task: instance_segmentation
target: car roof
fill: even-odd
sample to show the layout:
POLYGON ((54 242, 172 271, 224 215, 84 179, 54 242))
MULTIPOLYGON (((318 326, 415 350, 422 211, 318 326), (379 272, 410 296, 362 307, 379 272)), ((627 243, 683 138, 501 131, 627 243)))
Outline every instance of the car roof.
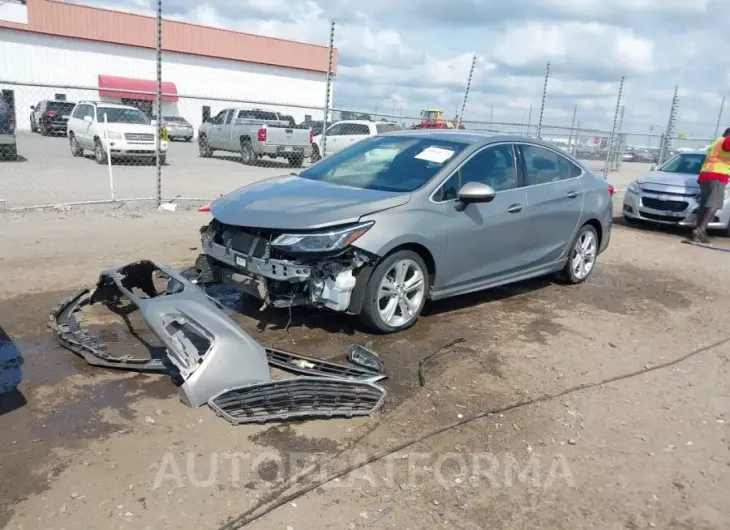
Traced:
POLYGON ((486 145, 493 143, 505 142, 528 143, 552 149, 557 148, 554 144, 549 142, 530 137, 518 135, 508 135, 486 131, 474 131, 459 129, 406 129, 384 133, 383 136, 397 136, 430 137, 435 139, 468 143, 472 144, 479 143, 486 145))

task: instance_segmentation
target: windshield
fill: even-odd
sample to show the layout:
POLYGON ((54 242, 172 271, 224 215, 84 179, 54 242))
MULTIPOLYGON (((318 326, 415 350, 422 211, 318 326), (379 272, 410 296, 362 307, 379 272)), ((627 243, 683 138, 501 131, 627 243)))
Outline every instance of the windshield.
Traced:
POLYGON ((47 104, 47 110, 53 110, 61 112, 65 112, 69 114, 71 113, 75 106, 75 103, 69 102, 58 102, 54 101, 47 104))
POLYGON ((105 121, 104 117, 106 113, 106 120, 109 123, 144 124, 149 124, 149 122, 142 112, 136 109, 98 107, 97 112, 98 122, 103 122, 105 121))
POLYGON ((445 164, 466 147, 465 143, 429 138, 406 136, 398 136, 382 137, 374 136, 359 142, 323 160, 319 163, 300 173, 299 177, 340 185, 364 189, 397 192, 410 192, 420 187, 430 180, 445 164))
POLYGON ((663 172, 678 173, 698 175, 704 162, 706 155, 698 153, 684 153, 673 158, 658 169, 663 172))

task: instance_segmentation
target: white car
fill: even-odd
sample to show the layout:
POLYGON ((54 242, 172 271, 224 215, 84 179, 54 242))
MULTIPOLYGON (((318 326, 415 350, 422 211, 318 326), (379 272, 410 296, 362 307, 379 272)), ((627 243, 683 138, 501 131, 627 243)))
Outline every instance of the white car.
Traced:
MULTIPOLYGON (((379 121, 355 120, 343 120, 335 123, 328 127, 326 133, 326 155, 328 156, 336 153, 365 138, 383 133, 403 129, 398 123, 379 121)), ((322 156, 323 143, 322 141, 323 135, 319 134, 312 139, 312 151, 311 158, 312 162, 318 161, 322 156)))
MULTIPOLYGON (((85 150, 93 151, 95 160, 100 164, 107 164, 107 151, 114 158, 156 158, 156 143, 157 125, 155 121, 150 121, 137 107, 110 103, 85 101, 76 104, 66 127, 72 155, 76 157, 82 156, 85 150)), ((166 162, 167 141, 162 141, 160 157, 162 165, 166 162)))

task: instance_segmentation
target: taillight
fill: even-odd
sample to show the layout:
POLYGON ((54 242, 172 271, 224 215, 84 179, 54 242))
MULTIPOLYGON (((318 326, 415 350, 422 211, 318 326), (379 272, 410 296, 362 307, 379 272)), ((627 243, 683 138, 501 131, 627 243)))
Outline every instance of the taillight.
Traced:
POLYGON ((310 144, 313 143, 314 133, 312 129, 310 127, 309 132, 309 142, 310 144))
POLYGON ((267 138, 267 130, 266 128, 262 128, 258 130, 258 132, 257 137, 259 142, 266 142, 267 138))
POLYGON ((56 111, 52 110, 50 110, 46 112, 45 115, 49 117, 52 117, 56 115, 56 111))
POLYGON ((610 184, 609 185, 609 193, 611 197, 613 197, 615 192, 614 186, 610 184))

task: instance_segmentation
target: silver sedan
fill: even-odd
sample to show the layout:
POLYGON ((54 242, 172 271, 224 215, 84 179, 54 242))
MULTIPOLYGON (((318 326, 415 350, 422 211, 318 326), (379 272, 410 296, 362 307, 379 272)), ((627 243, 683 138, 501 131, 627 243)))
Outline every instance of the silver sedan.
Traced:
MULTIPOLYGON (((699 186, 697 179, 706 156, 705 150, 681 152, 658 168, 655 168, 643 177, 632 182, 626 192, 623 205, 623 214, 626 221, 632 223, 644 221, 666 225, 689 227, 696 227, 696 215, 699 205, 699 186)), ((710 229, 721 230, 730 236, 730 190, 726 192, 724 205, 709 225, 710 229)))

